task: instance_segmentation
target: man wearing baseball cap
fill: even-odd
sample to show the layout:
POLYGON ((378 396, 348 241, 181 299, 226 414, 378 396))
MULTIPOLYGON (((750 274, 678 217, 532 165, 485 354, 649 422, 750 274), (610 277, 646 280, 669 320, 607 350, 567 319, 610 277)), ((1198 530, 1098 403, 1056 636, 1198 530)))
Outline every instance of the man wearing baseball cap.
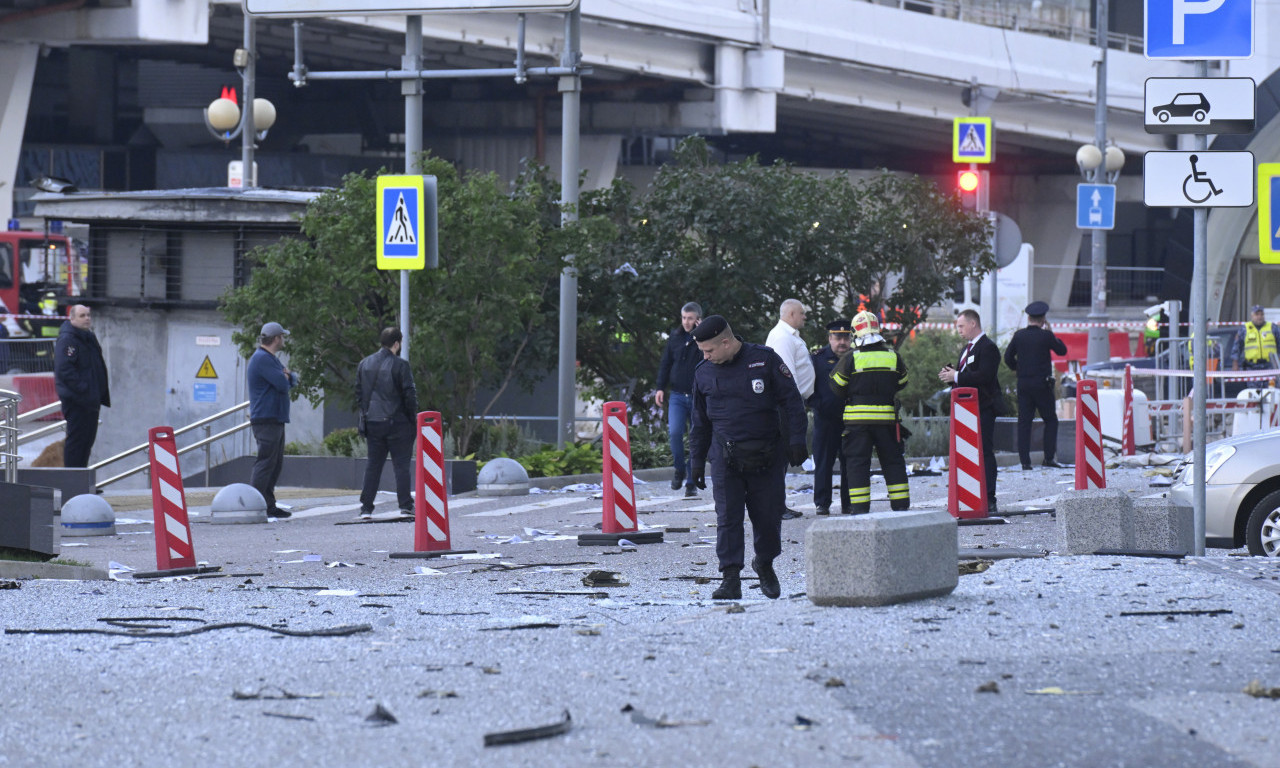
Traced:
POLYGON ((1251 313, 1251 321, 1247 323, 1236 334, 1232 349, 1233 369, 1238 370, 1265 370, 1273 367, 1273 359, 1277 353, 1276 337, 1280 331, 1275 324, 1266 321, 1263 305, 1253 305, 1251 313))
POLYGON ((253 466, 250 484, 261 493, 267 504, 268 517, 287 518, 292 514, 276 506, 274 488, 282 468, 285 440, 285 425, 289 420, 290 399, 289 390, 298 384, 298 376, 284 365, 277 356, 290 332, 276 322, 268 322, 262 326, 259 338, 259 347, 250 358, 247 368, 247 386, 249 394, 251 427, 258 446, 258 456, 253 466))

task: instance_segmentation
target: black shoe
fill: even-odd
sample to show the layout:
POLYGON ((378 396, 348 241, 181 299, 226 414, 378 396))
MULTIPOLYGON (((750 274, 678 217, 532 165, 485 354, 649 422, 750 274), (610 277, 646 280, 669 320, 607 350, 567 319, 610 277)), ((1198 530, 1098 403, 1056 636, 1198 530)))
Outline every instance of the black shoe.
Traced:
POLYGON ((1021 467, 1023 471, 1029 471, 1033 469, 1032 465, 1028 463, 1022 463, 1021 467))
POLYGON ((830 506, 817 506, 816 511, 816 515, 821 516, 826 516, 830 515, 830 506))
POLYGON ((372 509, 364 510, 362 509, 359 514, 359 518, 365 520, 372 519, 373 511, 372 509))
POLYGON ((267 516, 271 518, 276 518, 283 519, 291 517, 291 513, 292 512, 275 508, 267 511, 267 516))
POLYGON ((685 488, 684 497, 687 498, 697 498, 697 491, 696 487, 691 485, 685 488))
POLYGON ((752 568, 758 575, 761 592, 769 599, 777 599, 780 595, 780 585, 777 577, 771 562, 762 562, 757 558, 753 558, 752 563, 752 568))
POLYGON ((781 517, 781 519, 786 520, 803 517, 803 513, 797 510, 787 507, 781 517))
POLYGON ((1043 462, 1043 467, 1050 468, 1061 469, 1065 468, 1064 466, 1051 459, 1043 462))
POLYGON ((673 490, 679 490, 684 480, 683 476, 677 474, 673 476, 673 477, 670 483, 670 488, 673 490))
POLYGON ((994 516, 998 515, 998 506, 996 500, 990 500, 988 503, 988 507, 987 512, 988 516, 994 516))
POLYGON ((399 514, 403 517, 411 519, 415 519, 415 511, 411 509, 402 509, 399 514))
POLYGON ((853 515, 855 510, 850 506, 842 506, 841 511, 841 515, 853 515))
POLYGON ((724 570, 721 584, 712 592, 712 598, 716 600, 734 600, 741 599, 742 595, 741 590, 740 569, 734 568, 724 570))

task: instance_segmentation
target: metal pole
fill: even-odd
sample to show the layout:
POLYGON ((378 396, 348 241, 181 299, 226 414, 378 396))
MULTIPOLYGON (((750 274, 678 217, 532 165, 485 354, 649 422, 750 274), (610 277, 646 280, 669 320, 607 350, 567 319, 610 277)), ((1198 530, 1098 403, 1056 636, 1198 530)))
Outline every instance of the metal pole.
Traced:
MULTIPOLYGON (((1206 456, 1205 435, 1207 383, 1207 209, 1198 207, 1194 211, 1194 243, 1190 317, 1191 323, 1194 382, 1193 411, 1193 534, 1194 556, 1204 556, 1206 503, 1205 484, 1205 460, 1206 456)), ((1198 132, 1193 140, 1197 152, 1207 149, 1207 135, 1198 132)), ((1209 76, 1207 60, 1196 61, 1196 76, 1202 78, 1209 76)))
MULTIPOLYGON (((205 487, 210 487, 210 481, 211 448, 209 442, 203 446, 204 462, 204 483, 205 487)), ((204 434, 206 440, 211 436, 211 426, 206 424, 203 428, 204 434)))
MULTIPOLYGON (((578 281, 574 255, 569 254, 560 281, 559 353, 558 370, 558 421, 557 448, 563 448, 573 441, 576 394, 577 301, 578 281)), ((561 77, 557 86, 562 95, 562 155, 561 172, 562 194, 562 226, 577 220, 581 78, 575 74, 561 77)), ((575 9, 565 16, 565 43, 561 59, 561 67, 576 67, 580 57, 580 11, 575 9)))
MULTIPOLYGON (((1106 271, 1107 259, 1105 230, 1093 229, 1091 235, 1091 305, 1088 317, 1091 326, 1088 333, 1087 362, 1091 364, 1107 361, 1110 357, 1106 298, 1107 284, 1106 271)), ((1095 144, 1103 155, 1099 164, 1092 174, 1092 182, 1097 184, 1106 183, 1106 164, 1105 159, 1107 123, 1106 119, 1107 97, 1107 44, 1109 23, 1108 0, 1097 0, 1095 34, 1099 50, 1099 60, 1097 64, 1097 87, 1095 110, 1095 144)))
POLYGON ((253 172, 254 154, 254 144, 256 137, 254 117, 255 84, 256 76, 256 54, 253 16, 244 13, 243 45, 248 57, 243 73, 242 142, 242 188, 256 187, 256 176, 253 172))
MULTIPOLYGON (((404 80, 401 85, 405 101, 405 168, 408 175, 422 172, 419 161, 422 148, 423 126, 423 85, 421 79, 404 80)), ((402 68, 414 71, 421 70, 423 44, 422 33, 422 16, 406 16, 406 45, 402 68)), ((409 270, 400 270, 400 328, 402 336, 400 355, 406 362, 409 358, 410 339, 409 270)))

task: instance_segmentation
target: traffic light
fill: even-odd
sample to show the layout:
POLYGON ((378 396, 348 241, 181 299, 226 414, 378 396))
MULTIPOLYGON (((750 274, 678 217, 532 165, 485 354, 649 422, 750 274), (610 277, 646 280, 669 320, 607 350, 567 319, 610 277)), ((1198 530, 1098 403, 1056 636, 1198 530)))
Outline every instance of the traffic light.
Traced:
POLYGON ((989 210, 989 172, 985 170, 964 169, 957 172, 957 187, 963 208, 977 212, 985 212, 989 210))

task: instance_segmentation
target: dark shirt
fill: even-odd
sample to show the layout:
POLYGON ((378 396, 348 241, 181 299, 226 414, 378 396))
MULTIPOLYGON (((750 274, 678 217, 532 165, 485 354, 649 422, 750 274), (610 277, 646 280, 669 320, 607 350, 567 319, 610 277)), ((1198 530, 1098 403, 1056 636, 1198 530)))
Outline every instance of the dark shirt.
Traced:
POLYGON ((361 361, 357 369, 355 394, 357 403, 368 422, 394 421, 416 423, 418 408, 415 385, 409 363, 384 347, 361 361))
POLYGON ((662 390, 670 389, 673 393, 690 394, 692 390, 694 371, 702 359, 702 354, 690 333, 684 331, 683 326, 679 326, 670 335, 664 348, 655 389, 662 390))
POLYGON ((828 344, 810 356, 815 372, 815 389, 809 403, 815 414, 815 418, 821 418, 834 423, 842 422, 845 398, 839 395, 831 386, 830 376, 840 358, 828 344))
POLYGON ((691 461, 695 467, 706 462, 713 431, 720 440, 733 442, 776 438, 780 432, 780 419, 787 425, 789 445, 805 445, 807 421, 798 387, 781 358, 769 347, 744 342, 737 355, 723 365, 704 362, 698 366, 694 374, 692 428, 690 437, 691 461))
POLYGON ((93 410, 111 404, 106 367, 101 348, 95 334, 91 331, 77 328, 69 321, 63 321, 55 346, 55 387, 60 400, 93 410))
POLYGON ((1037 326, 1029 326, 1016 331, 1004 353, 1004 360, 1007 366, 1016 371, 1018 380, 1035 380, 1040 381, 1054 377, 1050 353, 1065 355, 1067 351, 1066 345, 1050 330, 1037 326))
POLYGON ((298 382, 297 373, 285 374, 283 365, 276 356, 260 346, 252 355, 247 367, 247 385, 250 402, 250 421, 260 423, 288 423, 290 406, 289 389, 298 382))

